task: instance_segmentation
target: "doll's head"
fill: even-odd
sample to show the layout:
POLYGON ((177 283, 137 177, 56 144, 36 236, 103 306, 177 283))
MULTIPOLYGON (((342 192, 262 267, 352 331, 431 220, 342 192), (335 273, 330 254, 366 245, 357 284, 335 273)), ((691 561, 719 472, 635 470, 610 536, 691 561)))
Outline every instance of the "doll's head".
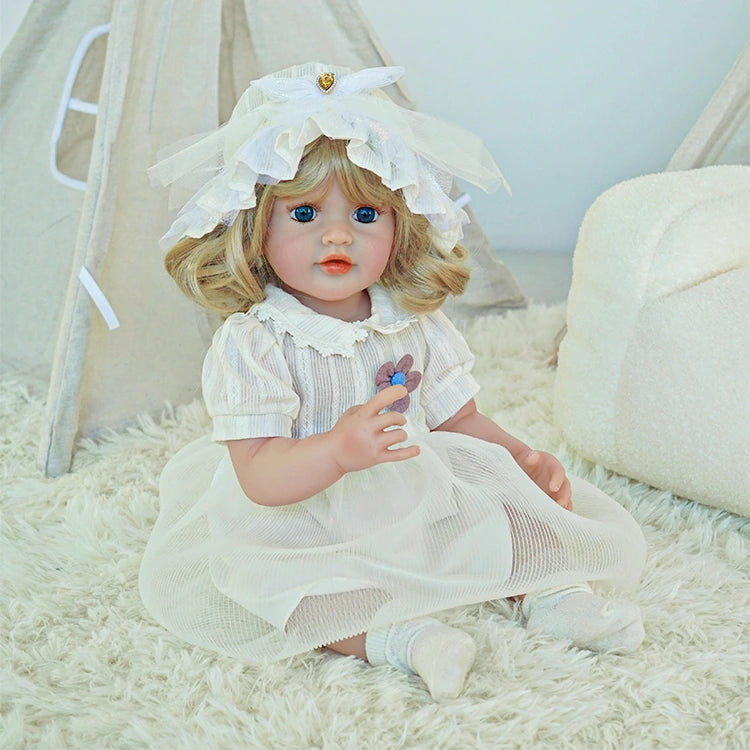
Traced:
POLYGON ((454 175, 492 191, 504 181, 493 159, 475 136, 455 126, 398 106, 381 89, 396 81, 404 71, 399 68, 372 68, 353 73, 345 69, 310 62, 252 82, 239 100, 227 124, 151 168, 152 178, 191 196, 162 240, 161 247, 170 249, 165 263, 181 289, 204 306, 227 315, 261 301, 265 285, 278 282, 262 255, 274 200, 307 193, 336 178, 349 199, 392 210, 396 227, 393 251, 380 282, 394 291, 403 306, 416 313, 438 307, 449 293, 461 294, 469 274, 462 264, 466 254, 458 244, 468 215, 449 197, 454 175))
POLYGON ((346 142, 321 136, 306 147, 295 178, 274 185, 255 185, 256 207, 241 210, 229 226, 219 225, 200 238, 184 238, 167 252, 165 266, 183 292, 203 306, 225 315, 244 310, 265 298, 264 287, 280 282, 264 257, 264 247, 274 202, 325 188, 335 177, 348 199, 355 203, 375 206, 391 212, 395 226, 393 249, 380 283, 393 291, 401 305, 413 312, 425 312, 438 308, 449 294, 462 294, 469 277, 465 249, 458 244, 447 253, 434 247, 432 226, 425 216, 410 212, 400 191, 393 191, 385 186, 377 175, 352 163, 347 156, 346 142))

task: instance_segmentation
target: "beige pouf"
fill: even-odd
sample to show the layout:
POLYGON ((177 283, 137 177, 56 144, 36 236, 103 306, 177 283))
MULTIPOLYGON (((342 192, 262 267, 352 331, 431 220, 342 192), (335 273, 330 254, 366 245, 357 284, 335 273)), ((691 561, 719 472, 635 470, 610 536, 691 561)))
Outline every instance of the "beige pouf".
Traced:
POLYGON ((750 167, 719 166, 687 171, 648 175, 616 185, 597 199, 587 213, 581 226, 573 262, 573 276, 567 311, 568 332, 561 345, 555 387, 555 421, 569 444, 580 454, 616 472, 706 504, 750 517, 750 167))

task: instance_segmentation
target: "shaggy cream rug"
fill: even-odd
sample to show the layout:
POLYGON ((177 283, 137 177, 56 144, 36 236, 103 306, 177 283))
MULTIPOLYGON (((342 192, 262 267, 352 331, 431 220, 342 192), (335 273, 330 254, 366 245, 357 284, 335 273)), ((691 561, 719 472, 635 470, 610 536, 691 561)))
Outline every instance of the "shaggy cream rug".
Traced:
POLYGON ((558 454, 569 469, 596 483, 634 514, 643 527, 650 550, 637 600, 644 610, 647 634, 642 648, 632 656, 595 655, 525 632, 508 602, 492 602, 441 613, 442 619, 470 631, 478 643, 478 659, 461 698, 443 705, 432 702, 419 680, 387 667, 372 668, 352 658, 314 653, 258 669, 182 643, 154 623, 141 607, 136 585, 140 557, 157 513, 157 480, 163 464, 181 445, 207 431, 207 420, 200 403, 168 410, 159 422, 143 419, 137 429, 79 446, 72 473, 55 480, 40 479, 34 465, 41 402, 18 383, 5 383, 2 392, 2 647, 2 748, 166 748, 371 749, 634 748, 750 748, 749 521, 651 489, 580 460, 562 445, 551 423, 552 369, 546 364, 565 313, 562 307, 534 307, 472 322, 466 334, 478 357, 476 373, 483 386, 479 407, 521 438, 558 454))

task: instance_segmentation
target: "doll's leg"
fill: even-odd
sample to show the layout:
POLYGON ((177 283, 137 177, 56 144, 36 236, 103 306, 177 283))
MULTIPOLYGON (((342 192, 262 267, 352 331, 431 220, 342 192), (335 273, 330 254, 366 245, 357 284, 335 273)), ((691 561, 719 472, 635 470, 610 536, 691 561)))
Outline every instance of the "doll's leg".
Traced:
MULTIPOLYGON (((449 627, 432 618, 420 619, 393 625, 327 644, 326 648, 345 655, 353 655, 375 666, 389 664, 409 673, 415 673, 421 677, 435 700, 455 697, 460 693, 475 656, 476 648, 472 638, 463 631, 449 627)), ((312 642, 323 642, 333 613, 346 612, 351 626, 365 628, 377 610, 391 599, 386 592, 377 589, 360 590, 305 597, 289 619, 286 628, 288 635, 312 642)))
POLYGON ((644 632, 641 614, 638 607, 627 601, 606 599, 593 593, 587 584, 572 586, 527 594, 521 605, 528 629, 542 631, 554 637, 571 641, 578 647, 600 652, 629 653, 636 650, 643 640, 644 632))
POLYGON ((366 651, 366 633, 355 636, 332 643, 326 645, 326 648, 343 655, 352 655, 364 661, 368 661, 366 651))
POLYGON ((473 639, 466 633, 458 629, 449 627, 432 618, 422 618, 367 632, 364 643, 366 658, 374 666, 389 664, 405 672, 419 675, 436 701, 457 697, 462 690, 467 676, 474 662, 476 649, 473 639))

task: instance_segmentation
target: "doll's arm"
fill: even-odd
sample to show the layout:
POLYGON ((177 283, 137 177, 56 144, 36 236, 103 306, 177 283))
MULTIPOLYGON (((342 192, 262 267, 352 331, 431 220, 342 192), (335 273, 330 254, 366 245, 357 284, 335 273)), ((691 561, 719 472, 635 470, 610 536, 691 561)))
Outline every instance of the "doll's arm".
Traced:
POLYGON ((404 460, 418 455, 418 446, 391 448, 406 439, 406 432, 400 428, 406 421, 404 415, 394 411, 379 413, 386 407, 407 394, 405 386, 398 385, 383 389, 365 404, 354 406, 345 412, 330 431, 300 439, 280 437, 258 438, 227 441, 231 460, 240 485, 248 498, 261 505, 274 506, 287 505, 302 501, 327 488, 347 473, 371 467, 380 463, 404 460))
POLYGON ((556 502, 567 510, 572 508, 570 483, 566 476, 564 468, 554 456, 548 453, 534 450, 524 443, 500 428, 497 424, 477 411, 475 402, 472 398, 453 416, 434 429, 462 433, 501 445, 509 451, 515 460, 530 478, 556 502))

